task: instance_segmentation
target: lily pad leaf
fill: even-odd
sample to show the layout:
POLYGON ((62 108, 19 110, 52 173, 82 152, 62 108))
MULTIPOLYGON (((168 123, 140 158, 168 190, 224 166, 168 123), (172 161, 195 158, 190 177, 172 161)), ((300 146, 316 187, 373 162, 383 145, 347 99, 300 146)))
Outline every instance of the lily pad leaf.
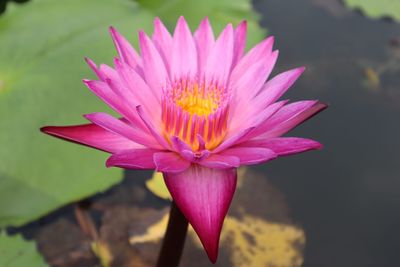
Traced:
POLYGON ((400 23, 400 1, 394 0, 382 0, 378 1, 374 0, 345 0, 344 2, 351 8, 356 8, 360 9, 368 16, 374 18, 391 17, 400 23))
POLYGON ((34 241, 25 241, 22 237, 18 235, 14 236, 7 236, 4 232, 0 234, 0 266, 9 267, 46 267, 48 266, 44 261, 42 257, 38 252, 34 241))

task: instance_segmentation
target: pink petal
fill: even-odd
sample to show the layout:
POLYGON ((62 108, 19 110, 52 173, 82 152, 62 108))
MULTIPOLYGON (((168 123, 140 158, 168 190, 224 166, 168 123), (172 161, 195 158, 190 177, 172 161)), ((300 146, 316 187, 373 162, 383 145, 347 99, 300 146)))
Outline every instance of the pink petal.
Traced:
POLYGON ((193 165, 185 171, 180 173, 164 173, 164 180, 174 200, 181 211, 191 224, 198 235, 211 261, 215 263, 217 259, 218 253, 219 240, 223 222, 229 208, 236 186, 237 177, 235 168, 223 170, 213 169, 202 167, 197 165, 193 165))
POLYGON ((234 145, 239 140, 243 138, 248 135, 251 131, 253 131, 255 127, 250 127, 236 132, 229 137, 221 143, 218 147, 213 150, 214 153, 217 153, 229 147, 234 145))
POLYGON ((157 152, 159 153, 155 153, 153 158, 156 166, 156 170, 160 172, 181 172, 185 170, 190 167, 191 163, 177 154, 178 153, 170 152, 157 152))
POLYGON ((170 146, 166 140, 162 135, 159 129, 156 128, 152 122, 152 121, 146 113, 147 112, 144 112, 142 107, 141 106, 137 106, 136 108, 139 115, 143 122, 147 127, 150 132, 157 141, 165 148, 170 148, 170 146))
POLYGON ((157 121, 160 120, 161 108, 160 99, 157 99, 157 97, 148 86, 141 76, 134 71, 131 67, 117 60, 116 61, 116 68, 126 89, 121 92, 125 100, 130 102, 132 106, 142 105, 147 113, 151 116, 152 119, 157 121))
POLYGON ((235 91, 234 99, 244 103, 248 103, 245 99, 252 99, 260 90, 264 84, 272 70, 276 62, 278 55, 278 51, 274 51, 264 60, 256 62, 252 65, 239 77, 232 77, 231 83, 231 87, 234 93, 235 91))
POLYGON ((184 78, 190 79, 197 75, 197 55, 196 46, 194 41, 190 30, 188 25, 183 16, 181 16, 178 21, 175 30, 173 38, 173 45, 171 62, 170 71, 171 79, 175 81, 184 78))
POLYGON ((131 149, 127 150, 121 151, 110 156, 106 162, 106 167, 118 167, 128 169, 155 169, 155 164, 153 160, 153 155, 159 150, 147 149, 131 149))
POLYGON ((200 161, 199 160, 199 164, 205 167, 219 169, 224 169, 235 168, 239 167, 240 163, 240 159, 238 157, 234 156, 219 154, 211 154, 210 156, 200 161))
POLYGON ((214 82, 221 86, 227 86, 228 78, 229 77, 232 64, 233 54, 233 29, 231 24, 228 24, 218 38, 207 60, 205 72, 206 84, 214 82))
POLYGON ((238 61, 242 58, 246 44, 247 23, 248 22, 244 21, 243 21, 235 28, 234 33, 234 49, 232 67, 234 67, 238 61))
POLYGON ((112 116, 108 114, 99 112, 100 113, 95 113, 84 115, 85 118, 99 126, 103 128, 116 134, 118 134, 135 142, 151 148, 161 149, 162 148, 154 138, 146 133, 143 132, 137 128, 117 119, 112 116))
POLYGON ((153 38, 153 42, 163 59, 166 67, 168 69, 170 68, 169 63, 170 54, 172 50, 172 39, 171 35, 162 22, 157 16, 154 20, 154 32, 152 38, 153 38))
POLYGON ((139 34, 139 40, 143 62, 143 66, 144 76, 147 83, 159 100, 163 88, 169 83, 169 78, 165 64, 157 49, 155 47, 153 43, 150 39, 144 32, 140 31, 139 34))
POLYGON ((119 55, 121 60, 129 65, 134 69, 140 73, 141 73, 142 69, 142 61, 140 57, 136 51, 132 46, 115 28, 111 27, 110 28, 110 33, 113 39, 114 43, 119 55))
POLYGON ((295 154, 307 151, 309 150, 322 149, 323 145, 318 142, 310 139, 291 137, 277 137, 279 138, 248 140, 240 145, 247 146, 258 147, 262 147, 267 148, 272 150, 280 156, 283 156, 295 154))
POLYGON ((143 124, 138 116, 136 111, 131 107, 126 105, 125 101, 124 101, 109 87, 107 83, 101 81, 89 80, 84 80, 85 85, 96 95, 104 102, 113 109, 131 122, 135 125, 141 125, 143 124))
POLYGON ((199 162, 203 160, 209 156, 210 152, 204 148, 200 151, 196 153, 192 151, 192 148, 179 138, 176 136, 172 136, 171 139, 172 146, 177 153, 179 153, 182 157, 188 161, 193 162, 199 162))
POLYGON ((301 101, 285 106, 271 117, 262 127, 267 131, 256 138, 263 139, 281 136, 291 130, 298 125, 308 119, 315 115, 327 107, 325 104, 314 101, 301 101))
POLYGON ((269 37, 254 47, 243 57, 240 60, 237 64, 232 71, 231 78, 231 84, 237 83, 235 82, 254 64, 258 62, 265 61, 271 53, 274 41, 274 37, 269 37))
POLYGON ((257 147, 245 147, 245 146, 241 144, 240 146, 227 149, 220 153, 223 155, 237 156, 240 160, 240 165, 251 165, 255 164, 264 163, 277 157, 277 155, 273 150, 265 148, 257 147))
POLYGON ((197 46, 198 56, 198 68, 199 78, 202 79, 204 78, 204 74, 207 60, 209 55, 211 51, 214 46, 215 42, 213 31, 209 21, 207 17, 201 21, 201 22, 199 26, 194 35, 194 38, 197 46))
POLYGON ((41 128, 41 131, 47 134, 69 141, 84 145, 98 149, 107 152, 111 153, 115 153, 125 149, 143 148, 143 146, 132 141, 126 138, 106 130, 94 124, 83 124, 85 125, 65 126, 48 126, 41 128))
POLYGON ((279 99, 294 83, 300 76, 304 72, 305 68, 303 67, 299 67, 279 74, 267 82, 261 90, 260 92, 252 101, 255 106, 258 102, 262 102, 266 106, 267 106, 279 99))

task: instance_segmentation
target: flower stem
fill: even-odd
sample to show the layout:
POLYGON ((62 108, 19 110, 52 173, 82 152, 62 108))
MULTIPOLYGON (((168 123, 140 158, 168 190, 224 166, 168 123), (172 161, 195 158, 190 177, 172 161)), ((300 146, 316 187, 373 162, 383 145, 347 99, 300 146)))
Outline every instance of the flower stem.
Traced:
POLYGON ((168 224, 156 266, 159 267, 175 267, 179 266, 179 264, 183 249, 186 237, 188 226, 188 222, 180 210, 174 202, 172 202, 170 212, 168 224))

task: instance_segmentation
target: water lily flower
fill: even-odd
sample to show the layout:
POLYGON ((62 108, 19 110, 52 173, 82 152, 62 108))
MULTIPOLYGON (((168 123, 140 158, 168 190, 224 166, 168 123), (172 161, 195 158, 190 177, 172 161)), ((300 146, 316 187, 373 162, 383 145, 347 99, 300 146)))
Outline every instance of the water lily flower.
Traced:
POLYGON ((197 233, 211 261, 215 263, 218 253, 218 246, 221 229, 235 190, 237 168, 242 165, 265 163, 278 157, 321 148, 321 143, 308 139, 282 136, 299 124, 325 108, 325 104, 312 100, 290 103, 286 100, 277 101, 293 84, 304 71, 303 67, 292 69, 268 79, 278 57, 278 51, 273 49, 274 37, 267 38, 245 53, 246 31, 246 21, 242 22, 235 28, 229 23, 215 39, 208 18, 203 19, 193 35, 184 18, 180 17, 172 36, 157 17, 154 23, 154 32, 151 38, 140 30, 139 35, 140 54, 118 31, 111 27, 110 32, 119 55, 114 61, 114 68, 103 64, 99 66, 87 58, 88 64, 97 76, 99 80, 84 80, 85 85, 96 95, 119 114, 119 118, 100 112, 84 115, 90 124, 71 126, 50 126, 42 128, 44 133, 111 153, 106 163, 106 167, 119 167, 127 169, 154 169, 163 173, 165 182, 175 202, 197 233))

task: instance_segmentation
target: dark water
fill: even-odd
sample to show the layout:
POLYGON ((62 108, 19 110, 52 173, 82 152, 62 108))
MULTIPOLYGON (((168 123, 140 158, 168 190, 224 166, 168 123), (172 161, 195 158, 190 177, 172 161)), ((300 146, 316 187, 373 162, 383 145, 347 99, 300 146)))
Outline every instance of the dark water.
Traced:
POLYGON ((259 0, 254 3, 256 8, 262 15, 262 22, 276 38, 276 47, 281 51, 277 69, 282 70, 301 65, 308 67, 305 74, 287 96, 291 99, 319 99, 330 104, 328 109, 292 132, 294 136, 310 137, 321 141, 325 146, 324 150, 278 160, 256 168, 268 174, 276 186, 285 193, 295 221, 303 227, 306 233, 305 267, 324 266, 344 267, 381 266, 400 266, 400 163, 399 159, 400 141, 400 79, 395 37, 400 37, 400 25, 386 20, 371 20, 356 12, 345 11, 338 2, 329 0, 259 0), (366 77, 364 72, 367 67, 378 69, 381 73, 381 85, 371 89, 362 82, 366 77))

